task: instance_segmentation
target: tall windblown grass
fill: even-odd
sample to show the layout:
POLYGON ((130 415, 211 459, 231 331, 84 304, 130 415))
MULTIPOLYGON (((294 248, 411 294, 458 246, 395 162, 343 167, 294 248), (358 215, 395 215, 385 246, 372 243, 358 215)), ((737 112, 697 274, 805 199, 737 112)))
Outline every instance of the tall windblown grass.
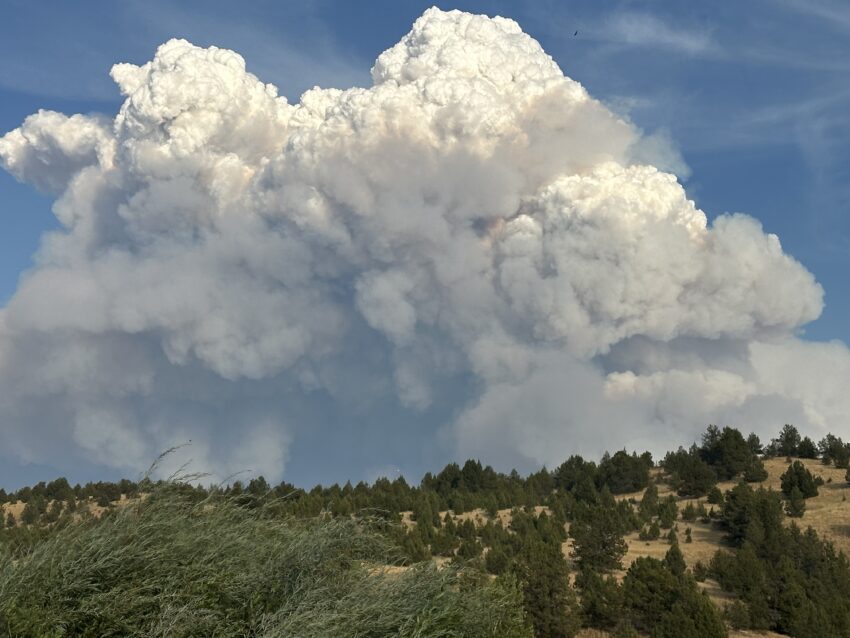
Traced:
POLYGON ((214 496, 197 503, 176 485, 159 487, 144 500, 116 510, 98 520, 67 524, 36 543, 28 553, 18 556, 9 548, 0 548, 0 634, 12 636, 114 636, 359 638, 398 637, 530 637, 522 615, 520 595, 512 584, 425 564, 402 570, 385 569, 399 557, 387 540, 367 523, 343 519, 298 520, 276 516, 272 507, 247 508, 231 499, 214 496))

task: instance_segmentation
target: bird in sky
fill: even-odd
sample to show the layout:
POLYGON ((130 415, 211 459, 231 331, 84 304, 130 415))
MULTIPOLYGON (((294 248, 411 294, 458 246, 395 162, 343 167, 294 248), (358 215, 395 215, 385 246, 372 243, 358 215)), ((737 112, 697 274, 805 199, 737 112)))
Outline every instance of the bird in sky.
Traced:
POLYGON ((574 37, 577 36, 578 32, 578 30, 576 30, 574 34, 574 37))

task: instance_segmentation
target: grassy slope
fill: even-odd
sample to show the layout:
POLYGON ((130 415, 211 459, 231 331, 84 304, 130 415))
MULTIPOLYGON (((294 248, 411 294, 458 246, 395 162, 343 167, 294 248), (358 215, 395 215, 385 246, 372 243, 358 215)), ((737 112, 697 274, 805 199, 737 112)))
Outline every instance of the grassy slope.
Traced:
MULTIPOLYGON (((813 527, 821 537, 832 541, 838 549, 850 555, 850 485, 844 481, 845 470, 827 466, 816 460, 801 460, 813 474, 822 476, 825 482, 831 478, 832 483, 826 483, 819 488, 819 495, 806 500, 806 514, 800 519, 785 518, 786 524, 795 521, 802 528, 813 527)), ((698 522, 688 523, 679 520, 679 541, 687 564, 691 566, 698 560, 706 564, 717 550, 724 546, 722 533, 710 525, 698 522), (692 529, 693 543, 684 543, 684 530, 689 525, 692 529)), ((627 537, 629 549, 624 561, 626 567, 638 556, 651 556, 661 559, 670 545, 664 540, 646 542, 640 541, 635 533, 627 537)), ((780 478, 788 466, 784 457, 764 460, 765 468, 768 472, 768 479, 761 484, 752 484, 754 488, 761 486, 767 489, 780 490, 780 478)), ((679 499, 680 511, 690 500, 695 504, 702 500, 708 509, 712 507, 702 499, 679 499)), ((659 484, 659 496, 663 498, 671 491, 663 484, 659 484)), ((723 491, 730 489, 737 483, 733 481, 718 484, 723 491)), ((642 492, 620 496, 623 498, 633 498, 640 500, 642 492)))
POLYGON ((287 638, 421 637, 528 638, 530 634, 523 620, 519 595, 512 585, 427 564, 399 572, 382 568, 398 559, 385 537, 361 523, 345 519, 292 520, 264 508, 246 509, 225 498, 195 504, 167 488, 96 519, 61 527, 21 557, 0 550, 0 635, 25 637, 80 636, 195 636, 287 638))

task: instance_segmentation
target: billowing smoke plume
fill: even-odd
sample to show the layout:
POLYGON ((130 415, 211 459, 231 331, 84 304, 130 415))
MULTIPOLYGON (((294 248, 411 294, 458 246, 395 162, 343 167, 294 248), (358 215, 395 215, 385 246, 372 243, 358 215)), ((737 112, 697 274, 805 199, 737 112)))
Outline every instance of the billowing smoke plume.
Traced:
POLYGON ((224 475, 247 467, 280 479, 291 446, 310 439, 316 463, 351 422, 378 422, 388 438, 416 423, 449 456, 475 455, 502 466, 552 464, 577 451, 594 455, 609 447, 667 448, 691 440, 710 421, 766 433, 791 420, 816 435, 850 418, 850 355, 844 345, 802 342, 794 333, 822 311, 822 289, 750 216, 721 216, 710 227, 671 172, 682 164, 673 151, 616 116, 565 75, 539 45, 510 20, 430 9, 372 68, 372 88, 312 89, 293 106, 248 71, 237 53, 172 39, 146 65, 116 64, 111 73, 126 99, 115 119, 40 111, 0 140, 0 161, 15 177, 57 197, 54 209, 63 229, 45 236, 36 263, 0 316, 0 414, 6 453, 48 464, 68 456, 135 471, 170 444, 191 438, 196 467, 224 475), (329 436, 310 438, 313 427, 323 427, 329 436))

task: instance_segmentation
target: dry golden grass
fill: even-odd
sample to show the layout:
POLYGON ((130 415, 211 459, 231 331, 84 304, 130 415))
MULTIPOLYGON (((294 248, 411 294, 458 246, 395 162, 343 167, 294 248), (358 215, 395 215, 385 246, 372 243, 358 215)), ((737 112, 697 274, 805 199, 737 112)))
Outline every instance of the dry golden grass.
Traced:
MULTIPOLYGON (((11 512, 15 519, 17 527, 21 525, 21 516, 26 504, 20 500, 15 502, 7 503, 0 505, 0 516, 2 516, 2 523, 5 524, 7 515, 11 512)), ((77 503, 78 510, 75 515, 75 519, 81 518, 81 513, 84 509, 90 515, 99 518, 108 508, 99 506, 93 498, 85 500, 79 500, 77 503)), ((119 500, 113 502, 113 505, 120 506, 124 506, 130 502, 126 494, 122 494, 119 500)), ((53 501, 48 501, 46 505, 48 508, 52 505, 53 501)), ((146 496, 142 494, 142 499, 146 496)))
MULTIPOLYGON (((728 638, 787 638, 782 635, 767 631, 763 632, 735 630, 729 630, 728 638)), ((595 629, 581 629, 577 635, 577 638, 609 638, 610 634, 607 632, 595 629)))
MULTIPOLYGON (((818 496, 806 500, 806 512, 801 519, 785 519, 789 523, 793 520, 804 529, 810 526, 822 537, 833 542, 837 548, 850 556, 850 485, 845 480, 846 470, 824 465, 818 460, 810 459, 799 459, 813 475, 819 475, 826 481, 831 480, 820 487, 818 496)), ((766 459, 764 463, 769 475, 767 480, 760 485, 766 488, 780 490, 780 478, 789 466, 785 458, 766 459)), ((720 484, 721 489, 726 490, 734 486, 734 482, 720 484)))
MULTIPOLYGON (((449 510, 444 510, 439 512, 440 519, 444 520, 446 514, 450 513, 452 519, 456 524, 468 520, 472 520, 478 527, 483 526, 491 519, 500 521, 503 527, 508 527, 510 523, 512 509, 502 509, 497 511, 497 517, 491 517, 481 508, 477 508, 461 514, 456 514, 449 510)), ((416 524, 412 517, 412 511, 400 511, 402 525, 413 528, 416 524)), ((533 508, 535 516, 539 516, 544 511, 549 513, 548 507, 538 505, 533 508)))

